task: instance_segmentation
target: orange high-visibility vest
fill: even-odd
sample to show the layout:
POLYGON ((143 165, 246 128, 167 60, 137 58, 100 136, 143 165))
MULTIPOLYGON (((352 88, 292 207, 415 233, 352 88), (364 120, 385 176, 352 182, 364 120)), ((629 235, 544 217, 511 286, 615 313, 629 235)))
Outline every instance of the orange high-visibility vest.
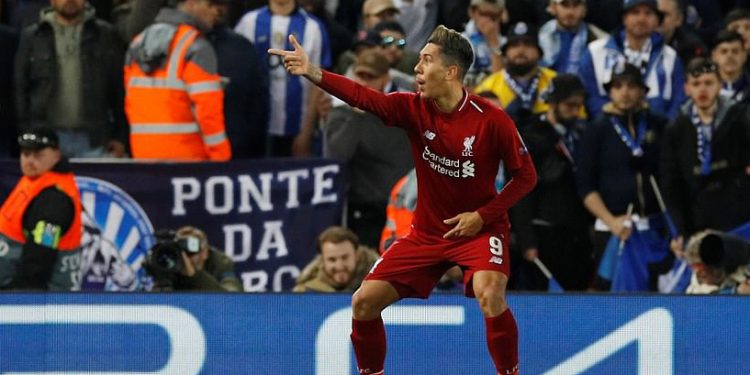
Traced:
MULTIPOLYGON (((187 51, 200 35, 198 29, 185 24, 180 24, 170 43, 167 63, 149 74, 145 73, 135 59, 125 67, 124 75, 126 90, 125 109, 130 125, 131 150, 134 159, 167 159, 189 161, 202 161, 206 160, 225 161, 231 159, 231 148, 225 132, 223 101, 223 92, 220 76, 215 73, 206 72, 201 66, 185 59, 187 51)), ((137 43, 143 36, 143 32, 133 42, 137 43)))
POLYGON ((53 186, 65 193, 73 201, 75 210, 73 223, 61 237, 57 245, 58 251, 73 251, 80 247, 82 230, 81 215, 81 202, 79 192, 72 173, 47 172, 35 179, 23 176, 8 197, 0 209, 0 233, 21 244, 26 244, 26 237, 24 233, 22 223, 24 214, 31 201, 47 188, 53 186))
MULTIPOLYGON (((408 201, 410 194, 406 194, 408 189, 416 189, 416 174, 412 171, 397 181, 391 191, 386 211, 387 220, 382 232, 381 236, 379 252, 382 254, 396 240, 405 236, 410 232, 413 216, 414 202, 408 201)), ((417 195, 412 193, 412 197, 417 195)))

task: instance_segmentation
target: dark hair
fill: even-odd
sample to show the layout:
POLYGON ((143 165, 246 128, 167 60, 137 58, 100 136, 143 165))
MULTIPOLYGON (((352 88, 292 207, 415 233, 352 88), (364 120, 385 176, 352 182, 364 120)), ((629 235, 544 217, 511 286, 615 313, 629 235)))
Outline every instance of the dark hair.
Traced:
POLYGON ((359 238, 354 232, 349 229, 343 227, 337 226, 331 226, 323 231, 318 237, 317 244, 317 249, 318 253, 321 253, 323 244, 328 242, 336 244, 349 241, 348 242, 352 243, 355 250, 359 247, 359 238))
POLYGON ((440 46, 443 55, 443 59, 447 65, 457 65, 459 68, 459 79, 462 81, 465 75, 473 63, 474 59, 474 53, 470 42, 458 32, 440 24, 433 32, 429 38, 427 43, 432 43, 440 46))
POLYGON ((736 8, 731 11, 726 15, 725 20, 725 26, 728 26, 729 24, 739 20, 746 19, 750 19, 750 10, 743 8, 736 8))
POLYGON ((399 22, 395 21, 382 21, 375 25, 373 29, 377 32, 380 33, 384 31, 395 31, 401 33, 402 35, 406 35, 405 29, 403 27, 399 22))
POLYGON ((687 80, 690 76, 696 78, 703 74, 710 73, 714 73, 721 82, 721 78, 719 74, 718 67, 714 62, 709 59, 700 57, 691 60, 685 70, 687 80))
POLYGON ((734 31, 726 30, 721 30, 716 36, 713 42, 712 50, 717 48, 720 44, 724 43, 739 42, 742 46, 744 50, 744 40, 742 36, 738 33, 734 31))

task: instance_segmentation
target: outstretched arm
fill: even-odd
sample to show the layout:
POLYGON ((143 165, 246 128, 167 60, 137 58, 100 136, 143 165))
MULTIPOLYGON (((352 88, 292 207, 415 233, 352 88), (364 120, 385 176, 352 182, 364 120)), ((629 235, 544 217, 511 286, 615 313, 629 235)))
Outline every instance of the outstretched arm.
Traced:
POLYGON ((294 35, 289 35, 289 41, 293 47, 293 51, 289 51, 277 49, 268 49, 269 54, 277 55, 283 58, 284 66, 288 73, 294 75, 303 76, 317 85, 321 83, 322 79, 322 72, 321 68, 310 63, 308 54, 307 54, 299 43, 294 35))

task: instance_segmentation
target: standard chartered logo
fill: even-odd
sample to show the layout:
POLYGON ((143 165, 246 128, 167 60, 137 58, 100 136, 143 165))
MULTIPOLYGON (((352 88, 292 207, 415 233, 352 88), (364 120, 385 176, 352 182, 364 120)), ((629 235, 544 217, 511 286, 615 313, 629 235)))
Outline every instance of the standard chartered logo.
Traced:
POLYGON ((467 178, 475 176, 475 165, 471 160, 467 160, 462 163, 459 159, 453 159, 438 155, 430 150, 428 146, 425 146, 422 155, 422 159, 426 161, 432 169, 441 174, 457 178, 467 178))

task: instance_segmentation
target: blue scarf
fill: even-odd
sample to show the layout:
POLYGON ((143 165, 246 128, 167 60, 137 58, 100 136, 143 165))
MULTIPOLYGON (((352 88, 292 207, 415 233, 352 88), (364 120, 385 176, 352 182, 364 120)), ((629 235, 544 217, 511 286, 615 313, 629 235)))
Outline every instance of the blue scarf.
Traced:
POLYGON ((703 123, 698 114, 697 108, 693 105, 690 113, 691 121, 696 128, 697 140, 697 155, 701 165, 701 175, 705 176, 711 173, 711 164, 712 158, 711 141, 715 127, 715 118, 708 124, 703 123))
POLYGON ((630 151, 633 157, 642 157, 644 153, 642 146, 647 130, 647 126, 645 116, 642 116, 638 124, 636 136, 634 140, 628 129, 622 123, 619 118, 615 116, 611 116, 610 118, 616 132, 620 138, 630 151))
POLYGON ((505 81, 515 94, 517 98, 521 100, 522 107, 525 109, 532 110, 534 102, 536 98, 538 85, 540 80, 541 71, 537 69, 537 72, 528 85, 524 86, 509 75, 505 69, 502 73, 505 81))

